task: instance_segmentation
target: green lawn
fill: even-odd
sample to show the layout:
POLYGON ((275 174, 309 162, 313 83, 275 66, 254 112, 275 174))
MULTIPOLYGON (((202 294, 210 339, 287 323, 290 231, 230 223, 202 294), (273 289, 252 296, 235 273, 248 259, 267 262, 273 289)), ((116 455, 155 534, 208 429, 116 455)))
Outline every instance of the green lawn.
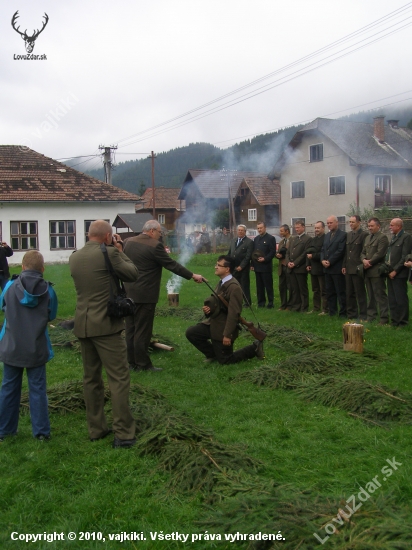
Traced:
MULTIPOLYGON (((412 428, 409 422, 394 422, 381 426, 355 418, 340 408, 323 406, 319 402, 302 399, 295 391, 268 388, 247 382, 232 383, 235 376, 263 365, 273 365, 302 350, 277 347, 273 339, 265 345, 266 359, 262 362, 255 359, 226 367, 203 363, 201 355, 185 341, 185 329, 196 321, 157 315, 155 321, 154 333, 175 344, 175 352, 154 351, 154 364, 164 370, 159 373, 131 373, 132 382, 162 393, 166 399, 146 397, 134 397, 137 425, 145 431, 152 415, 158 415, 159 431, 176 420, 196 431, 202 428, 213 433, 211 448, 203 438, 199 447, 189 441, 190 453, 196 447, 202 459, 214 470, 213 489, 187 490, 172 483, 182 465, 175 457, 180 437, 168 437, 169 461, 165 467, 164 453, 152 453, 146 439, 137 448, 112 450, 110 439, 89 443, 84 412, 51 415, 52 440, 45 444, 32 439, 29 416, 21 415, 18 436, 0 444, 1 489, 0 538, 1 548, 195 548, 294 548, 385 549, 412 548, 412 428), (224 536, 239 533, 281 533, 285 541, 226 541, 224 536), (11 541, 11 534, 65 533, 65 541, 11 541), (354 494, 361 505, 348 522, 341 519, 342 526, 332 519, 354 494), (142 534, 147 541, 110 541, 108 536, 124 532, 142 534), (375 478, 381 484, 364 504, 356 495, 375 478), (176 538, 176 533, 190 535, 185 544, 172 539, 152 541, 151 534, 160 533, 176 538), (239 467, 246 454, 260 464, 255 468, 246 461, 239 467), (381 470, 396 458, 390 477, 381 470), (69 531, 77 533, 76 541, 67 541, 69 531), (211 533, 220 535, 223 540, 208 541, 211 533), (106 542, 92 539, 102 536, 106 542)), ((366 349, 386 356, 339 374, 342 379, 360 379, 404 392, 400 396, 409 408, 412 385, 410 361, 411 326, 400 331, 372 324, 365 333, 366 349)), ((283 325, 339 343, 342 338, 342 321, 334 318, 271 310, 257 310, 261 323, 283 325)), ((81 357, 72 349, 56 348, 56 356, 48 365, 48 386, 82 378, 81 357)), ((45 278, 54 282, 60 305, 58 315, 61 320, 74 315, 75 293, 67 265, 46 267, 45 278)), ((200 321, 202 301, 210 292, 206 286, 184 280, 180 292, 180 308, 198 308, 200 321)), ((216 255, 195 256, 188 267, 214 283, 213 267, 216 255)), ((166 284, 170 273, 164 270, 159 308, 166 307, 166 284)), ((236 343, 239 348, 251 339, 244 332, 236 343)), ((183 471, 182 482, 189 482, 194 470, 183 471)), ((246 319, 255 321, 249 310, 244 311, 246 319)), ((252 297, 256 290, 252 274, 252 297)), ((279 305, 276 279, 275 298, 279 305)))

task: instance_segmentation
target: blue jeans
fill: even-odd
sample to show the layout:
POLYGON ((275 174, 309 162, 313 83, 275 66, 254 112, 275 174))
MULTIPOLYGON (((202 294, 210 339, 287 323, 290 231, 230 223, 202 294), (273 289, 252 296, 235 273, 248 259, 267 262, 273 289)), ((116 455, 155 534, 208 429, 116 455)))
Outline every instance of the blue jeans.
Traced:
MULTIPOLYGON (((18 427, 22 380, 24 368, 16 367, 4 364, 3 379, 0 394, 0 436, 15 435, 18 427)), ((48 401, 46 391, 46 365, 26 369, 29 389, 29 402, 33 436, 44 435, 50 435, 50 425, 48 411, 48 401)))

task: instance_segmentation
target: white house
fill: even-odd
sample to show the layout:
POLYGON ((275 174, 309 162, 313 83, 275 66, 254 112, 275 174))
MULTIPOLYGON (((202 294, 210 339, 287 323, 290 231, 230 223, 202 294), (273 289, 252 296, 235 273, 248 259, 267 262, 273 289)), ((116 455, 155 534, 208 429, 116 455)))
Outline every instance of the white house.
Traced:
POLYGON ((105 219, 112 223, 119 212, 134 214, 138 196, 91 177, 32 150, 17 146, 3 145, 0 149, 0 240, 6 242, 13 248, 14 254, 9 260, 10 264, 20 264, 26 250, 37 249, 42 253, 46 262, 66 263, 73 250, 84 246, 90 222, 96 219, 105 219))
POLYGON ((328 215, 337 215, 343 227, 351 205, 359 211, 369 207, 378 208, 386 204, 389 208, 398 209, 412 203, 412 131, 398 126, 398 121, 389 120, 388 125, 384 125, 384 117, 375 117, 374 123, 365 123, 317 118, 297 132, 269 175, 269 179, 279 179, 281 190, 281 222, 291 224, 297 219, 304 218, 307 224, 313 224, 319 220, 325 220, 328 215))

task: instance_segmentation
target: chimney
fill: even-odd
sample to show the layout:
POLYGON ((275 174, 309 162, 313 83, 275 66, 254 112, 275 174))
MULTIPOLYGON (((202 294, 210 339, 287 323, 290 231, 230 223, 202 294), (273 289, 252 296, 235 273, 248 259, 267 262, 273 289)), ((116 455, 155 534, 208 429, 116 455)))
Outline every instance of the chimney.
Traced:
POLYGON ((374 117, 374 137, 381 143, 385 142, 384 141, 384 116, 377 116, 379 117, 374 117))
POLYGON ((388 125, 393 128, 396 129, 398 129, 398 126, 399 120, 388 120, 388 125))

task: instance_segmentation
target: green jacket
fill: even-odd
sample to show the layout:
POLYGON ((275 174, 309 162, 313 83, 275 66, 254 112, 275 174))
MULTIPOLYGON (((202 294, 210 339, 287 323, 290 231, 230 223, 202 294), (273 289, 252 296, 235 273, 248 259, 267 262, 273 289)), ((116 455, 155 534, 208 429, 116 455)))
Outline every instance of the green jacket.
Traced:
POLYGON ((380 231, 375 234, 369 234, 365 239, 360 258, 362 262, 365 258, 371 262, 372 266, 364 271, 366 277, 379 277, 379 266, 384 263, 386 254, 389 244, 388 238, 380 231))
POLYGON ((222 303, 219 304, 220 310, 219 314, 215 317, 204 320, 204 324, 210 325, 211 337, 213 340, 222 341, 224 337, 230 338, 233 343, 238 336, 238 325, 242 307, 242 298, 243 298, 241 286, 233 276, 229 281, 225 282, 218 293, 218 284, 215 289, 215 292, 221 295, 229 304, 228 310, 222 303))
POLYGON ((159 298, 160 288, 163 268, 167 269, 173 273, 188 280, 192 279, 193 273, 173 259, 169 255, 165 250, 162 243, 146 234, 142 233, 140 235, 128 238, 125 242, 124 252, 139 270, 139 279, 131 284, 125 284, 127 295, 137 303, 157 303, 159 298))
MULTIPOLYGON (((77 300, 74 325, 74 334, 80 338, 92 337, 113 334, 121 331, 124 327, 124 319, 115 319, 107 316, 107 305, 110 295, 109 285, 111 283, 114 293, 116 289, 115 284, 106 267, 104 256, 100 248, 100 244, 95 241, 88 241, 84 247, 71 255, 69 261, 70 271, 73 278, 77 294, 77 300)), ((115 247, 111 245, 106 246, 109 258, 115 272, 122 281, 135 281, 138 277, 138 270, 130 259, 115 247)))

